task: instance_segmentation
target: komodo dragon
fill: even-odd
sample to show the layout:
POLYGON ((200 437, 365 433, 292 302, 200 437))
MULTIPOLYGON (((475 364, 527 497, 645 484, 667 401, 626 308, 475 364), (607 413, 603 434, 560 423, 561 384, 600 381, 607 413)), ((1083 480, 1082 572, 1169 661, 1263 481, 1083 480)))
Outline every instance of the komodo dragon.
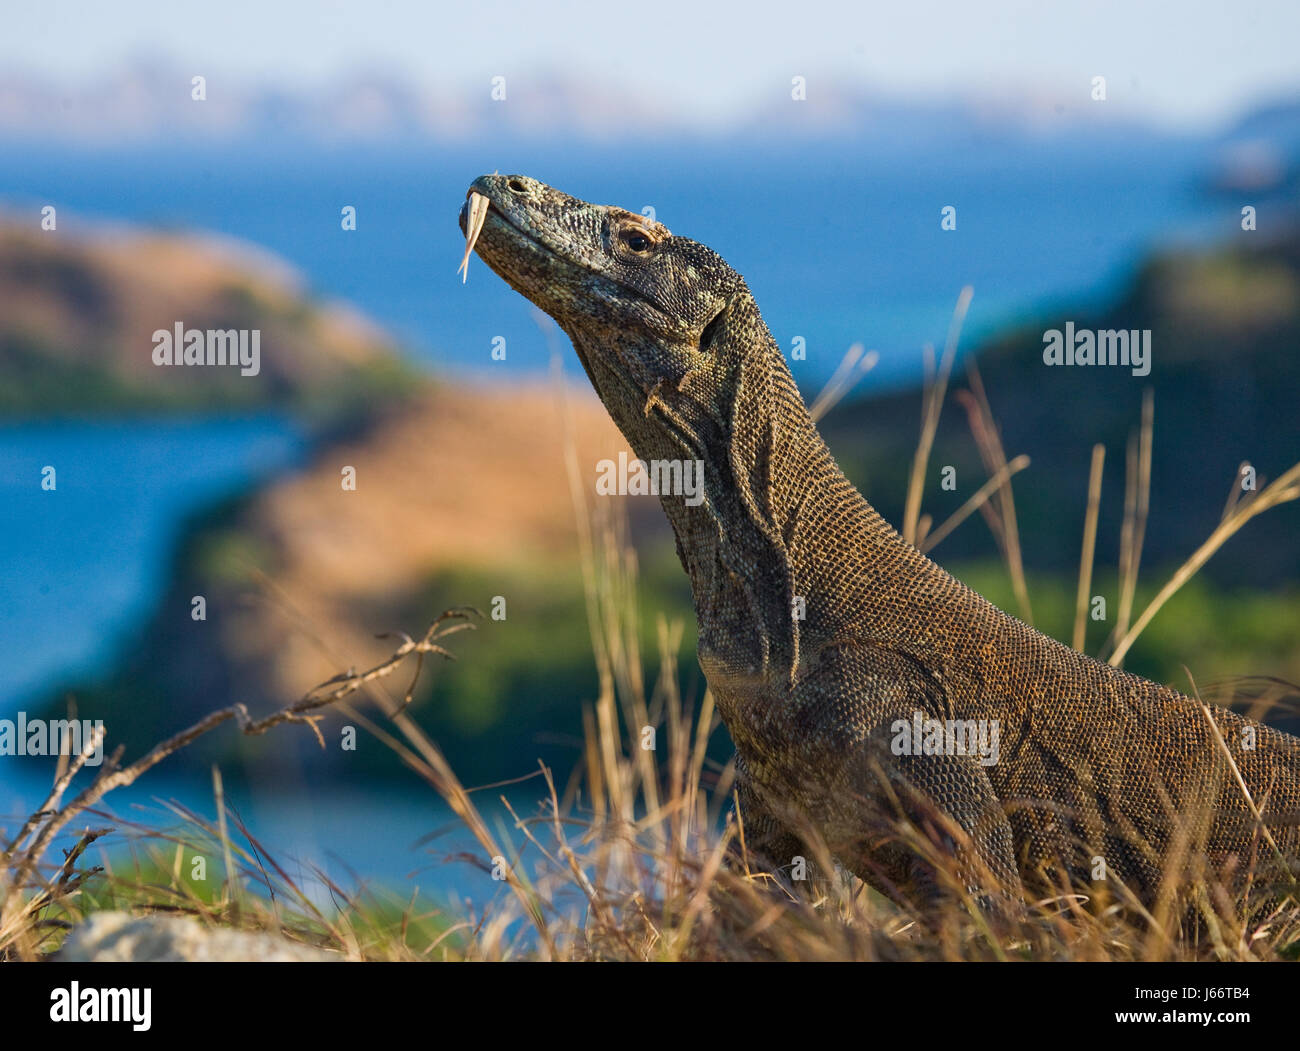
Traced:
POLYGON ((1209 709, 1277 849, 1261 830, 1198 701, 1080 654, 1002 612, 904 541, 845 478, 819 434, 744 279, 710 249, 622 208, 589 204, 523 175, 492 175, 474 180, 459 218, 468 243, 504 280, 555 319, 569 337, 600 399, 641 460, 703 461, 703 501, 660 494, 694 593, 699 661, 736 749, 739 807, 748 851, 775 869, 790 865, 817 837, 838 863, 893 898, 922 905, 963 889, 985 904, 1023 903, 1026 890, 1084 886, 1102 874, 1151 902, 1171 858, 1202 859, 1228 883, 1293 883, 1281 860, 1296 855, 1300 801, 1300 740, 1220 708, 1209 709), (998 732, 996 756, 975 756, 960 733, 908 748, 903 731, 923 720, 985 721, 998 732))

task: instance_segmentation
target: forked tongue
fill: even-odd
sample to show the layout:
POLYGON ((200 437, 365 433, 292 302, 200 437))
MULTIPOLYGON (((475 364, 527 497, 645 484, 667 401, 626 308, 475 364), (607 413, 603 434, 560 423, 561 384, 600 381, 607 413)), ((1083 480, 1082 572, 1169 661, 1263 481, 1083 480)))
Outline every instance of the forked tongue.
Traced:
POLYGON ((469 210, 466 226, 466 241, 465 252, 457 272, 462 274, 462 284, 467 281, 469 259, 480 233, 488 212, 489 202, 488 198, 472 190, 469 194, 469 210))

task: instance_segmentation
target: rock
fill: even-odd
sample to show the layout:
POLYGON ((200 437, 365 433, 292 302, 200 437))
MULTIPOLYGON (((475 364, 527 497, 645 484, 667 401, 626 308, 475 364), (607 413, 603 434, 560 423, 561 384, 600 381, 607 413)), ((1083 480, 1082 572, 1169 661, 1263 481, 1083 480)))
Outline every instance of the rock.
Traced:
POLYGON ((154 915, 136 916, 123 912, 105 912, 94 915, 71 932, 55 958, 61 962, 219 962, 242 961, 288 962, 323 962, 344 960, 342 955, 301 944, 273 934, 209 928, 188 917, 154 915))

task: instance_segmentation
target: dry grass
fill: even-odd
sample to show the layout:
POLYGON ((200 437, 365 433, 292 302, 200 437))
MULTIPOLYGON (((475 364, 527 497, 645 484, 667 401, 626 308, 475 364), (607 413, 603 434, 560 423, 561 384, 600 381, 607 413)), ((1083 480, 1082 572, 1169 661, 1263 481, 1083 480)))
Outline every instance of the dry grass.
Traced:
MULTIPOLYGON (((1179 829, 1165 893, 1148 909, 1115 880, 1103 897, 1092 886, 1065 886, 995 929, 973 904, 956 899, 942 915, 915 916, 844 873, 797 891, 752 867, 745 850, 743 821, 725 818, 733 796, 734 766, 711 763, 707 746, 721 728, 710 694, 690 699, 679 694, 678 647, 685 624, 659 620, 655 654, 640 653, 635 552, 628 543, 621 503, 588 499, 571 453, 570 468, 599 693, 584 713, 586 745, 578 768, 562 784, 548 768, 537 772, 541 798, 535 811, 521 814, 500 796, 513 820, 494 834, 472 795, 405 709, 427 656, 448 656, 440 640, 470 625, 466 611, 444 613, 419 640, 404 636, 389 658, 364 671, 337 676, 266 719, 253 720, 239 706, 214 713, 124 768, 117 753, 70 803, 62 800, 85 757, 63 764, 49 800, 8 842, 0 859, 0 956, 35 960, 57 947, 64 930, 98 908, 185 912, 208 924, 267 930, 360 959, 841 960, 1265 960, 1300 956, 1300 912, 1290 898, 1269 909, 1247 908, 1200 863, 1196 827, 1179 829), (106 819, 94 807, 110 789, 130 782, 202 734, 233 720, 248 734, 312 719, 326 706, 339 707, 385 742, 455 812, 476 843, 484 869, 504 858, 502 892, 479 913, 451 915, 369 890, 349 891, 318 874, 334 904, 325 909, 225 805, 217 778, 215 820, 172 804, 184 830, 176 834, 115 822, 134 846, 131 866, 81 869, 86 849, 107 830, 88 826, 61 863, 48 859, 57 834, 75 823, 106 819), (187 880, 180 860, 188 852, 224 860, 221 884, 209 892, 187 880), (364 692, 391 726, 373 722, 350 704, 364 692), (397 692, 386 687, 399 669, 413 678, 397 692)), ((929 534, 932 546, 978 507, 989 519, 1026 613, 1029 606, 1015 525, 1010 477, 1028 461, 1006 458, 976 373, 964 403, 991 478, 952 522, 929 534)), ((1250 500, 1231 500, 1222 524, 1110 649, 1116 665, 1168 598, 1248 518, 1300 494, 1299 465, 1250 500)), ((1150 460, 1150 408, 1146 408, 1140 441, 1130 451, 1121 582, 1130 602, 1135 587, 1150 460)), ((906 522, 924 544, 919 482, 951 367, 959 318, 937 376, 931 375, 906 522)), ((1095 451, 1079 595, 1089 590, 1102 452, 1095 451)), ((818 406, 825 413, 861 370, 859 350, 818 406)), ((947 861, 909 829, 899 829, 943 869, 947 861)))

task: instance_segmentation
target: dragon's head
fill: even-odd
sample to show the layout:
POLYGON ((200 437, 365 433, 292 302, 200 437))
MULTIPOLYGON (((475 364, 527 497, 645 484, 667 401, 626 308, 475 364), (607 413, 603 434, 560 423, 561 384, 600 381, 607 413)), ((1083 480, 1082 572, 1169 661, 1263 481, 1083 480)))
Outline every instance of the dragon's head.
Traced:
POLYGON ((678 456, 686 446, 709 445, 706 434, 729 425, 742 389, 741 372, 770 371, 772 355, 780 359, 742 277, 711 249, 693 240, 671 234, 664 225, 623 208, 590 204, 523 175, 490 175, 474 180, 459 218, 467 237, 467 258, 471 247, 509 284, 556 320, 570 338, 599 396, 640 455, 661 455, 671 445, 678 456))

